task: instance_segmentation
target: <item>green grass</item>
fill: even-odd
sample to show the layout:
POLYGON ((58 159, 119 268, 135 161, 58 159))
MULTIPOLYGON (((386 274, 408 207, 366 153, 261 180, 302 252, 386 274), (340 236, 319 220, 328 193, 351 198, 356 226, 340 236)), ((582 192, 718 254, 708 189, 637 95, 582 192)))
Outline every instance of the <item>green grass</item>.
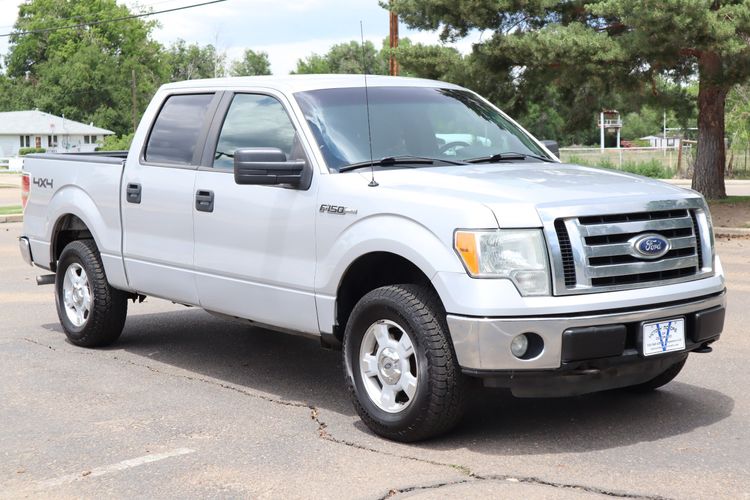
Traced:
POLYGON ((710 200, 710 203, 715 204, 733 205, 738 204, 743 204, 750 203, 750 196, 729 196, 722 199, 710 200))
POLYGON ((19 205, 14 205, 12 206, 1 206, 0 209, 0 215, 10 215, 21 214, 22 212, 22 207, 19 205))
POLYGON ((568 161, 570 163, 613 170, 617 170, 658 179, 671 179, 675 174, 668 168, 664 167, 660 161, 654 159, 641 162, 627 161, 623 162, 621 169, 613 162, 608 159, 600 159, 595 162, 575 156, 571 156, 568 161))

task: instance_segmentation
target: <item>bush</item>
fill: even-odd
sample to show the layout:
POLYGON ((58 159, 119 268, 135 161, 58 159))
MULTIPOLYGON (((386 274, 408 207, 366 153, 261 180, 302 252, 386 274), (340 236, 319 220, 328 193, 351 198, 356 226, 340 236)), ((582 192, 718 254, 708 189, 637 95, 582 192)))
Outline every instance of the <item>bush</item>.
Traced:
POLYGON ((665 167, 657 160, 651 160, 641 163, 629 162, 623 163, 621 170, 627 172, 648 177, 660 179, 665 179, 672 178, 673 174, 670 169, 665 167))
POLYGON ((121 136, 108 136, 104 137, 103 145, 96 150, 98 151, 124 151, 129 150, 131 144, 133 139, 134 133, 121 136))
POLYGON ((654 159, 642 162, 637 162, 633 161, 623 162, 622 167, 618 167, 614 162, 608 159, 604 159, 593 161, 576 156, 571 156, 566 163, 576 164, 584 166, 589 166, 614 170, 618 170, 647 177, 661 179, 668 179, 673 177, 674 173, 668 168, 662 165, 662 163, 654 159))
POLYGON ((33 148, 29 147, 31 148, 20 148, 18 152, 19 157, 20 156, 24 156, 28 154, 39 153, 44 153, 46 152, 46 148, 33 148))

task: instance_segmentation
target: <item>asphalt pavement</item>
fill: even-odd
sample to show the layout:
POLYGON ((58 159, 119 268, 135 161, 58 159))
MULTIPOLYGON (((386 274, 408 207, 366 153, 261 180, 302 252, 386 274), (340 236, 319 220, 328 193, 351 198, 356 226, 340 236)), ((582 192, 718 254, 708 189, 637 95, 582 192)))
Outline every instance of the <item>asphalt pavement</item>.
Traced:
POLYGON ((644 396, 617 391, 565 399, 516 399, 499 390, 479 390, 461 426, 447 436, 412 445, 389 442, 372 434, 356 417, 344 388, 339 352, 323 351, 316 340, 268 331, 218 319, 202 311, 148 298, 145 303, 132 305, 121 341, 110 349, 86 350, 67 343, 56 318, 52 286, 37 287, 33 279, 39 273, 22 262, 16 246, 21 224, 1 224, 0 239, 0 497, 87 498, 216 498, 499 498, 749 498, 750 418, 750 343, 744 326, 750 322, 750 239, 721 240, 717 245, 728 275, 729 311, 724 335, 711 354, 693 354, 679 377, 662 390, 644 396))

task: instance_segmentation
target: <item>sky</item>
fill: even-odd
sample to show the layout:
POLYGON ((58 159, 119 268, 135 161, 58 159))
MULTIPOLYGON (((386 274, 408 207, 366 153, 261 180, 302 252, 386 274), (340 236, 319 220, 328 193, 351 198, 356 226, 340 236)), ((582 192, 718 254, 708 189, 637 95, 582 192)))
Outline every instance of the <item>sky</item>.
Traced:
MULTIPOLYGON (((313 53, 323 54, 334 44, 360 38, 360 20, 363 24, 365 39, 373 42, 378 48, 389 32, 388 12, 381 8, 376 0, 228 0, 222 3, 153 16, 161 25, 153 33, 154 38, 166 46, 178 39, 202 45, 212 44, 227 55, 229 60, 239 58, 245 48, 268 52, 273 74, 286 74, 296 67, 296 61, 313 53)), ((132 10, 138 10, 139 5, 156 11, 198 3, 202 0, 124 0, 132 10)), ((20 0, 0 0, 0 33, 9 33, 16 18, 20 0)), ((399 29, 401 37, 409 37, 413 42, 439 43, 438 34, 430 32, 411 31, 401 24, 399 29)), ((450 45, 465 53, 470 52, 472 43, 478 41, 481 35, 473 34, 465 39, 450 45)), ((7 54, 7 37, 0 37, 0 54, 7 54)))

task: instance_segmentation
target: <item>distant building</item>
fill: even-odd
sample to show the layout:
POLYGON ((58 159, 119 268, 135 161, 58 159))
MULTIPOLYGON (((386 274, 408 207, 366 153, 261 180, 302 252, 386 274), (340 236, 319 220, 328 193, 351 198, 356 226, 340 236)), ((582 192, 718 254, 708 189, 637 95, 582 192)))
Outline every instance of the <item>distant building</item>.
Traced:
POLYGON ((644 141, 648 141, 650 146, 651 147, 664 149, 665 148, 674 148, 678 147, 681 137, 675 136, 665 136, 667 137, 660 136, 651 135, 642 137, 638 140, 644 141))
POLYGON ((104 136, 115 135, 112 131, 74 121, 37 110, 29 111, 0 112, 0 157, 11 157, 16 156, 20 148, 44 148, 49 152, 89 152, 93 151, 102 144, 104 136))

